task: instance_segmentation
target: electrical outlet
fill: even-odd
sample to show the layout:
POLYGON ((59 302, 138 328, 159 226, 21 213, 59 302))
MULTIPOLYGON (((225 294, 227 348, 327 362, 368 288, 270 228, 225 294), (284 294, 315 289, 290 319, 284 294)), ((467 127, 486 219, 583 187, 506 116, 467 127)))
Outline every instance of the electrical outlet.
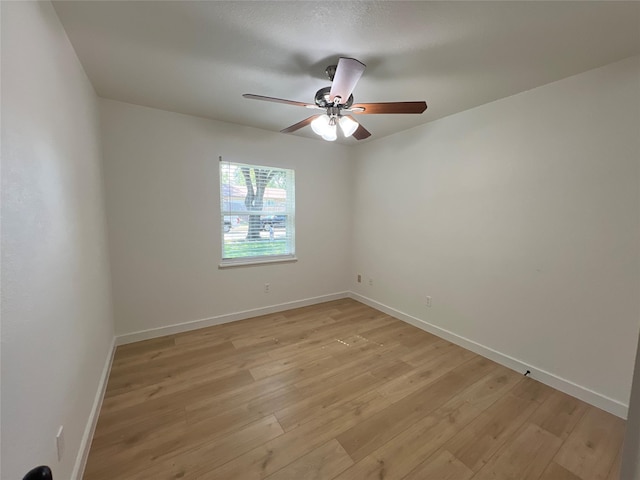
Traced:
POLYGON ((270 293, 270 285, 269 283, 265 283, 264 286, 264 293, 270 293))
POLYGON ((56 435, 56 441, 57 455, 58 461, 61 461, 63 457, 65 448, 64 435, 63 426, 60 426, 56 435))
POLYGON ((358 274, 357 277, 357 282, 360 283, 362 282, 362 278, 361 274, 358 274))
POLYGON ((373 286, 373 279, 369 278, 368 282, 369 286, 373 286))
POLYGON ((431 307, 432 305, 432 300, 431 296, 427 296, 426 299, 426 305, 427 307, 431 307))

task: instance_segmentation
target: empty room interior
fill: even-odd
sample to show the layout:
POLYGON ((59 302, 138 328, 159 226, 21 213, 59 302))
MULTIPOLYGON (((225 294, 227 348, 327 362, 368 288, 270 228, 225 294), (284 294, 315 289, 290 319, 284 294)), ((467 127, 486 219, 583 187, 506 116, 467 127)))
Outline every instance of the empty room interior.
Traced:
POLYGON ((189 479, 232 480, 640 480, 640 360, 637 355, 640 327, 640 2, 168 1, 1 1, 1 480, 130 480, 189 479))

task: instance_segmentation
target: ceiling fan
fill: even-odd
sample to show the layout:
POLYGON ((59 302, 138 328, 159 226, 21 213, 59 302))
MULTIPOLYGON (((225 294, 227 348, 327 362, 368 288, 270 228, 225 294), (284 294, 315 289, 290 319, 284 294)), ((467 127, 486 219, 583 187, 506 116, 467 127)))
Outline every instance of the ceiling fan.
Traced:
POLYGON ((313 115, 282 130, 281 133, 292 133, 310 124, 313 131, 327 141, 333 141, 337 139, 337 126, 339 125, 345 137, 352 136, 358 140, 366 139, 371 136, 370 132, 355 120, 351 114, 421 114, 428 108, 425 101, 373 103, 362 103, 354 104, 352 91, 366 68, 365 64, 353 58, 340 57, 337 65, 331 65, 327 67, 326 74, 332 82, 331 86, 320 89, 316 92, 313 104, 265 96, 250 94, 243 94, 243 98, 294 105, 324 111, 325 113, 313 115))

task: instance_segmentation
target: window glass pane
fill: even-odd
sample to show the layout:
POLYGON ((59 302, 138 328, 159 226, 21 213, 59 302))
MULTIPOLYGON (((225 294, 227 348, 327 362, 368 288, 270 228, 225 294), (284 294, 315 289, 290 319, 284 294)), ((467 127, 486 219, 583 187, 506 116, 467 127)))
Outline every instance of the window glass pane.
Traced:
POLYGON ((222 259, 231 262, 240 259, 257 259, 273 257, 292 257, 295 252, 294 231, 295 219, 294 170, 227 162, 222 162, 220 167, 222 252, 222 259))

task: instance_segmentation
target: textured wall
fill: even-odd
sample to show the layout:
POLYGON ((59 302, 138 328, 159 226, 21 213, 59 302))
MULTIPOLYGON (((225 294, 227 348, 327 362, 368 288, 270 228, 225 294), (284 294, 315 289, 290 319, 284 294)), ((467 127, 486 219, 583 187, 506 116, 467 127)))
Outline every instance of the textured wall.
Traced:
POLYGON ((640 58, 634 57, 360 146, 355 173, 353 272, 374 278, 374 285, 352 283, 352 290, 572 383, 623 406, 628 403, 640 315, 637 297, 640 290, 640 135, 640 58), (425 307, 426 295, 432 296, 433 307, 425 307))
POLYGON ((304 139, 256 129, 107 100, 101 102, 109 233, 112 263, 116 333, 125 334, 346 291, 350 232, 351 164, 348 160, 349 147, 304 139), (219 179, 219 155, 226 160, 295 169, 296 221, 296 262, 225 269, 218 268, 221 258, 219 179), (264 292, 264 283, 270 283, 270 294, 264 292))
POLYGON ((2 403, 2 479, 20 479, 33 465, 50 464, 56 479, 70 479, 113 337, 102 179, 98 106, 96 96, 50 4, 38 2, 2 2, 2 348, 1 353, 2 403), (56 458, 55 437, 59 425, 64 425, 65 453, 61 463, 56 458))

